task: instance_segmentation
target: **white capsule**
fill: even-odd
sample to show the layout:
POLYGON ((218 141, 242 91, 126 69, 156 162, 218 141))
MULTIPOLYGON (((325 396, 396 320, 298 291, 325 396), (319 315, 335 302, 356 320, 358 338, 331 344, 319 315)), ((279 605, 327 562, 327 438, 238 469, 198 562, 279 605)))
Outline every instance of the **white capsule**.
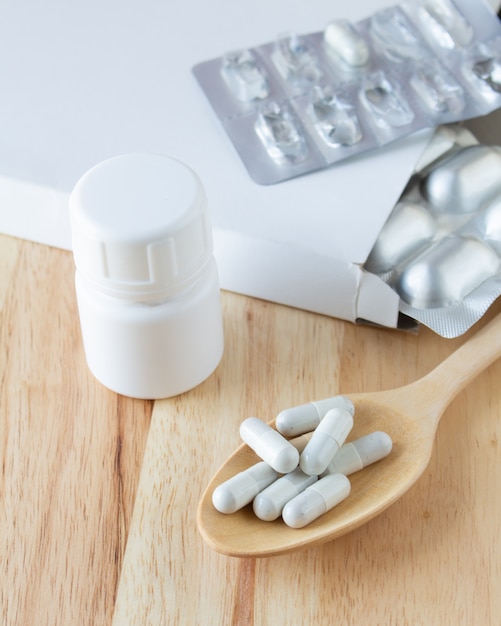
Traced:
POLYGON ((347 409, 353 416, 354 412, 354 404, 349 398, 339 395, 334 397, 312 402, 302 405, 285 409, 278 414, 276 418, 276 427, 279 432, 287 437, 294 437, 314 430, 330 409, 337 407, 347 409))
POLYGON ((283 508, 286 503, 319 479, 315 476, 306 475, 299 467, 292 472, 279 478, 255 496, 253 503, 253 510, 257 517, 265 521, 272 521, 280 517, 283 508))
POLYGON ((219 512, 227 514, 234 513, 245 506, 252 501, 259 492, 267 487, 278 478, 278 473, 266 463, 262 461, 235 475, 217 487, 214 491, 212 497, 212 501, 214 506, 219 512))
POLYGON ((287 474, 292 471, 297 467, 299 460, 299 451, 291 444, 278 432, 261 420, 255 417, 250 417, 243 421, 240 426, 240 435, 242 439, 261 459, 265 461, 279 473, 287 474))
POLYGON ((359 34, 351 23, 343 19, 339 19, 329 23, 324 32, 324 40, 327 47, 336 55, 350 67, 363 67, 368 63, 370 55, 369 48, 363 37, 359 34))
POLYGON ((351 488, 349 479, 343 474, 338 473, 336 474, 329 474, 319 480, 310 486, 303 492, 296 496, 285 505, 282 512, 282 518, 287 525, 293 528, 302 528, 330 510, 349 495, 351 488))
POLYGON ((306 473, 312 475, 319 475, 323 473, 338 451, 344 443, 353 426, 353 416, 347 409, 335 408, 328 411, 315 430, 310 440, 301 454, 300 459, 300 467, 306 473))
POLYGON ((347 476, 364 468, 371 464, 384 458, 391 452, 392 446, 392 441, 390 436, 381 431, 377 431, 348 443, 344 444, 335 455, 333 459, 326 469, 326 473, 343 473, 347 476))

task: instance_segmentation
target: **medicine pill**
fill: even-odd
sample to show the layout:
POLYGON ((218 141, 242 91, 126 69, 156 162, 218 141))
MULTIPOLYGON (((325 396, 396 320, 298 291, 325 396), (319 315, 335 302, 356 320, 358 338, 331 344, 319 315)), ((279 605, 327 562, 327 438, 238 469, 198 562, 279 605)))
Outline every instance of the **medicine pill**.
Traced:
POLYGON ((398 5, 392 7, 388 7, 374 14, 370 19, 370 24, 371 36, 374 44, 381 54, 385 55, 389 59, 398 63, 421 59, 426 55, 426 51, 423 40, 419 33, 415 30, 403 11, 398 5))
POLYGON ((326 47, 348 66, 354 68, 359 68, 367 65, 370 55, 369 47, 367 43, 348 20, 341 19, 331 21, 327 26, 324 32, 324 40, 326 47))
POLYGON ((354 412, 354 406, 352 401, 345 396, 340 395, 285 409, 280 412, 276 418, 276 429, 283 435, 287 437, 295 437, 302 434, 313 431, 319 424, 329 410, 335 408, 342 408, 349 411, 353 416, 354 412))
POLYGON ((265 462, 261 461, 232 477, 217 487, 214 491, 212 497, 212 501, 215 508, 221 513, 230 514, 235 512, 242 508, 251 502, 259 492, 275 481, 278 477, 278 473, 265 462))
POLYGON ((259 493, 258 493, 253 502, 253 509, 256 516, 260 519, 266 521, 272 521, 277 519, 281 514, 286 503, 303 491, 309 486, 318 480, 318 476, 311 476, 306 474, 298 467, 294 471, 279 478, 259 493))
POLYGON ((305 491, 296 496, 285 505, 282 512, 282 518, 287 525, 293 528, 302 528, 316 519, 331 509, 346 498, 350 494, 351 487, 349 479, 344 475, 340 473, 327 475, 308 487, 305 491))
POLYGON ((306 446, 300 456, 300 467, 306 474, 315 475, 319 475, 323 473, 345 441, 353 426, 353 417, 349 410, 338 408, 333 408, 328 411, 315 430, 311 439, 306 446))
POLYGON ((326 473, 341 473, 347 476, 360 470, 375 462, 380 460, 387 456, 392 450, 392 440, 390 436, 385 433, 380 431, 376 431, 353 441, 343 445, 335 455, 333 459, 326 469, 326 473))
POLYGON ((240 424, 240 435, 242 439, 262 460, 267 462, 274 469, 280 473, 286 474, 292 471, 297 467, 299 460, 299 451, 278 432, 261 420, 255 417, 249 417, 240 424))

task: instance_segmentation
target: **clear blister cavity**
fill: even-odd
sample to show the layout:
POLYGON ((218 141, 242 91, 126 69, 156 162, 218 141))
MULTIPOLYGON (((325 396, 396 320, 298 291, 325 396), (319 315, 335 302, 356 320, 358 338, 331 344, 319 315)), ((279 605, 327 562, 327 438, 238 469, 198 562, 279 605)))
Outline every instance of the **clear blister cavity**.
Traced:
POLYGON ((465 68, 465 72, 467 76, 475 85, 481 94, 486 98, 497 101, 497 97, 501 92, 501 36, 494 40, 476 47, 470 56, 465 68))
POLYGON ((415 65, 415 69, 410 80, 410 84, 418 97, 427 109, 437 114, 458 114, 465 106, 464 90, 451 73, 443 67, 439 60, 429 58, 419 62, 415 65))
POLYGON ((308 149, 298 120, 294 113, 285 105, 280 105, 276 100, 268 103, 261 108, 255 124, 256 132, 269 155, 273 160, 279 163, 288 161, 294 163, 301 162, 306 158, 308 149))
POLYGON ((446 49, 451 49, 468 46, 472 41, 474 34, 473 29, 461 12, 454 4, 451 0, 424 0, 417 9, 418 15, 424 30, 429 32, 434 41, 440 46, 446 49))
POLYGON ((250 51, 245 49, 231 52, 224 55, 222 60, 221 73, 227 85, 236 98, 242 102, 249 102, 257 100, 262 100, 268 97, 269 93, 269 88, 267 79, 254 54, 250 51))
POLYGON ((378 12, 371 18, 370 25, 370 34, 376 48, 385 55, 392 61, 401 62, 407 61, 410 59, 419 59, 428 54, 427 48, 422 38, 419 33, 413 26, 404 13, 399 7, 391 7, 378 12))
POLYGON ((402 127, 411 123, 414 118, 414 114, 396 84, 392 83, 382 71, 371 75, 365 79, 360 94, 360 98, 363 105, 370 114, 370 119, 375 125, 381 128, 398 127, 402 127))
POLYGON ((362 132, 355 107, 344 99, 330 87, 321 88, 317 87, 313 93, 310 109, 310 115, 316 130, 329 147, 351 146, 359 142, 362 137, 362 132))
POLYGON ((277 41, 273 55, 273 60, 282 77, 293 87, 303 88, 307 88, 318 83, 322 76, 322 71, 319 59, 315 49, 306 36, 302 36, 295 33, 283 36, 277 41))

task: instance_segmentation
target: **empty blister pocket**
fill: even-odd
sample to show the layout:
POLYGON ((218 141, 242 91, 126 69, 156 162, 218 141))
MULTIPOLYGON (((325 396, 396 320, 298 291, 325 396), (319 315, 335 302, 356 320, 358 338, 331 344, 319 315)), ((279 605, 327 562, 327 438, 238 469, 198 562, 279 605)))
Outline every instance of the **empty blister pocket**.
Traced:
MULTIPOLYGON (((379 275, 400 297, 400 311, 413 319, 426 325, 445 337, 454 337, 463 333, 485 313, 488 308, 501 293, 501 147, 472 144, 467 137, 465 143, 457 142, 446 152, 415 175, 386 222, 364 266, 367 271, 379 275)), ((458 128, 458 140, 464 131, 458 128)))
POLYGON ((227 52, 222 57, 197 64, 193 72, 253 179, 260 184, 271 184, 323 168, 346 158, 380 147, 420 129, 483 115, 501 106, 501 24, 485 0, 419 0, 386 8, 355 24, 343 19, 334 20, 321 32, 303 34, 293 33, 282 35, 275 41, 252 48, 227 52))

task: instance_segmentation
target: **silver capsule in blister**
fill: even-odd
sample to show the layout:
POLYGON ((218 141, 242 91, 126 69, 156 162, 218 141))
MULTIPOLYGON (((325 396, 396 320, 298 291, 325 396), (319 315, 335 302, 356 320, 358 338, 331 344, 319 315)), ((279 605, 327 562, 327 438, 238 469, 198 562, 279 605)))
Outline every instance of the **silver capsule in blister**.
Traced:
POLYGON ((435 220, 426 207, 418 203, 403 201, 397 204, 384 226, 366 262, 365 267, 368 271, 379 274, 389 271, 402 263, 433 239, 437 229, 435 220))
POLYGON ((461 302, 466 296, 499 271, 500 261, 498 256, 490 246, 478 239, 467 236, 449 236, 432 245, 407 265, 398 276, 395 288, 403 301, 417 308, 441 308, 461 302))
POLYGON ((477 220, 478 222, 478 227, 482 235, 487 241, 501 244, 501 198, 499 198, 484 209, 479 215, 477 220))
POLYGON ((421 184, 421 190, 424 196, 436 211, 454 214, 461 213, 472 213, 501 193, 501 148, 496 146, 476 145, 466 147, 445 160, 431 171, 423 180, 421 184))

